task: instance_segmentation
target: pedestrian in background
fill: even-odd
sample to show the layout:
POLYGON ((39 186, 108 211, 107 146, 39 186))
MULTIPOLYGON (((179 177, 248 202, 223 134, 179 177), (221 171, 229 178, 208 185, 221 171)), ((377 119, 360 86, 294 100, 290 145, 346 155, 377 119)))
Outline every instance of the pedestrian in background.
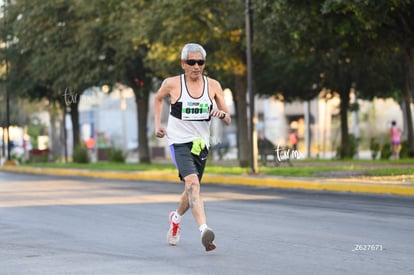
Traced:
POLYGON ((290 147, 291 147, 293 151, 297 151, 298 138, 297 131, 296 129, 292 129, 289 137, 289 141, 290 147))
POLYGON ((154 105, 155 134, 159 138, 167 137, 173 161, 178 169, 180 179, 184 182, 184 189, 176 210, 171 212, 169 216, 170 227, 167 233, 167 240, 170 245, 176 245, 180 238, 180 221, 183 216, 190 208, 201 234, 201 241, 207 251, 215 249, 216 245, 214 241, 215 235, 212 229, 208 227, 203 201, 200 195, 200 184, 206 163, 208 154, 210 135, 210 123, 212 117, 221 119, 225 125, 229 125, 231 121, 226 105, 222 88, 218 81, 203 75, 206 58, 206 52, 202 46, 198 44, 191 43, 184 46, 181 53, 181 67, 185 73, 165 79, 155 96, 154 105), (170 111, 167 129, 162 128, 161 122, 163 101, 168 96, 170 101, 170 111), (216 104, 218 109, 213 109, 213 100, 216 104))
POLYGON ((89 160, 92 162, 96 161, 95 160, 96 155, 95 150, 95 140, 93 136, 92 135, 85 141, 85 145, 87 149, 88 153, 89 160))
POLYGON ((402 132, 400 128, 396 126, 396 121, 393 120, 391 123, 390 133, 392 152, 391 159, 399 159, 399 155, 401 148, 401 138, 402 132))

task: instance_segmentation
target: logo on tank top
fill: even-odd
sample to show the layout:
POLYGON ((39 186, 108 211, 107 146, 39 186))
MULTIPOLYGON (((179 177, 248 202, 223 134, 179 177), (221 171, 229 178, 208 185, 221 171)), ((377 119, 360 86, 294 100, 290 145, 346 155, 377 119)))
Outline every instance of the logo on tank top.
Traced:
POLYGON ((182 109, 182 120, 205 120, 209 119, 210 116, 209 111, 210 107, 210 103, 197 102, 193 102, 189 101, 184 103, 182 109))

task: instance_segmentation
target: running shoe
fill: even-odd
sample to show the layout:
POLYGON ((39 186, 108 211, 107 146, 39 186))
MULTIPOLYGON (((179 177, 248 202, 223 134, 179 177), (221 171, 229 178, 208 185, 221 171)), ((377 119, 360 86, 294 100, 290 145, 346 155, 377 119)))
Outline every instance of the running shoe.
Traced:
POLYGON ((202 243, 207 251, 215 250, 216 246, 214 242, 215 235, 212 229, 210 228, 206 228, 202 234, 202 238, 201 239, 202 243))
POLYGON ((169 229, 167 233, 167 241, 169 245, 175 246, 179 242, 180 236, 180 224, 178 223, 174 223, 172 220, 173 214, 174 216, 175 211, 172 211, 169 215, 170 228, 169 229))

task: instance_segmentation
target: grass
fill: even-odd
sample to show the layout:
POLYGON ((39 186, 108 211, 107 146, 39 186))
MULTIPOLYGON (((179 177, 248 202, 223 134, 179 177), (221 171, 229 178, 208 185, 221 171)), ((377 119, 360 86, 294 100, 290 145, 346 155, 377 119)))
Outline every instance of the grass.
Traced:
MULTIPOLYGON (((336 172, 344 174, 351 172, 355 172, 354 174, 362 174, 368 176, 396 176, 401 175, 414 176, 414 159, 407 159, 395 161, 347 160, 342 161, 336 160, 324 160, 309 159, 293 162, 293 167, 285 164, 275 167, 269 167, 259 166, 258 171, 261 174, 268 175, 294 177, 310 177, 331 175, 336 172)), ((71 163, 46 163, 24 164, 25 166, 55 168, 83 169, 113 171, 153 171, 176 172, 175 166, 171 163, 154 163, 150 164, 136 163, 124 163, 98 162, 96 163, 83 164, 71 163)), ((237 162, 225 162, 218 164, 211 161, 206 167, 205 173, 240 175, 246 174, 251 172, 251 168, 247 167, 243 168, 238 166, 237 162)))
POLYGON ((102 161, 100 162, 83 164, 70 162, 71 163, 33 163, 25 164, 23 165, 31 167, 48 168, 55 168, 78 169, 100 170, 107 171, 157 171, 155 170, 162 171, 175 171, 175 168, 173 164, 159 164, 161 163, 153 164, 131 163, 108 162, 106 161, 102 161))

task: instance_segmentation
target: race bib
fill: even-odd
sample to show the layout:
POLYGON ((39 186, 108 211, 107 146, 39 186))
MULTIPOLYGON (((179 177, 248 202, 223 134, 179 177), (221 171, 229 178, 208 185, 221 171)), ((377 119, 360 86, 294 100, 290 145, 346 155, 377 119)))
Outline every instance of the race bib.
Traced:
POLYGON ((183 103, 181 120, 208 120, 210 117, 210 103, 196 102, 186 102, 185 104, 183 103))

